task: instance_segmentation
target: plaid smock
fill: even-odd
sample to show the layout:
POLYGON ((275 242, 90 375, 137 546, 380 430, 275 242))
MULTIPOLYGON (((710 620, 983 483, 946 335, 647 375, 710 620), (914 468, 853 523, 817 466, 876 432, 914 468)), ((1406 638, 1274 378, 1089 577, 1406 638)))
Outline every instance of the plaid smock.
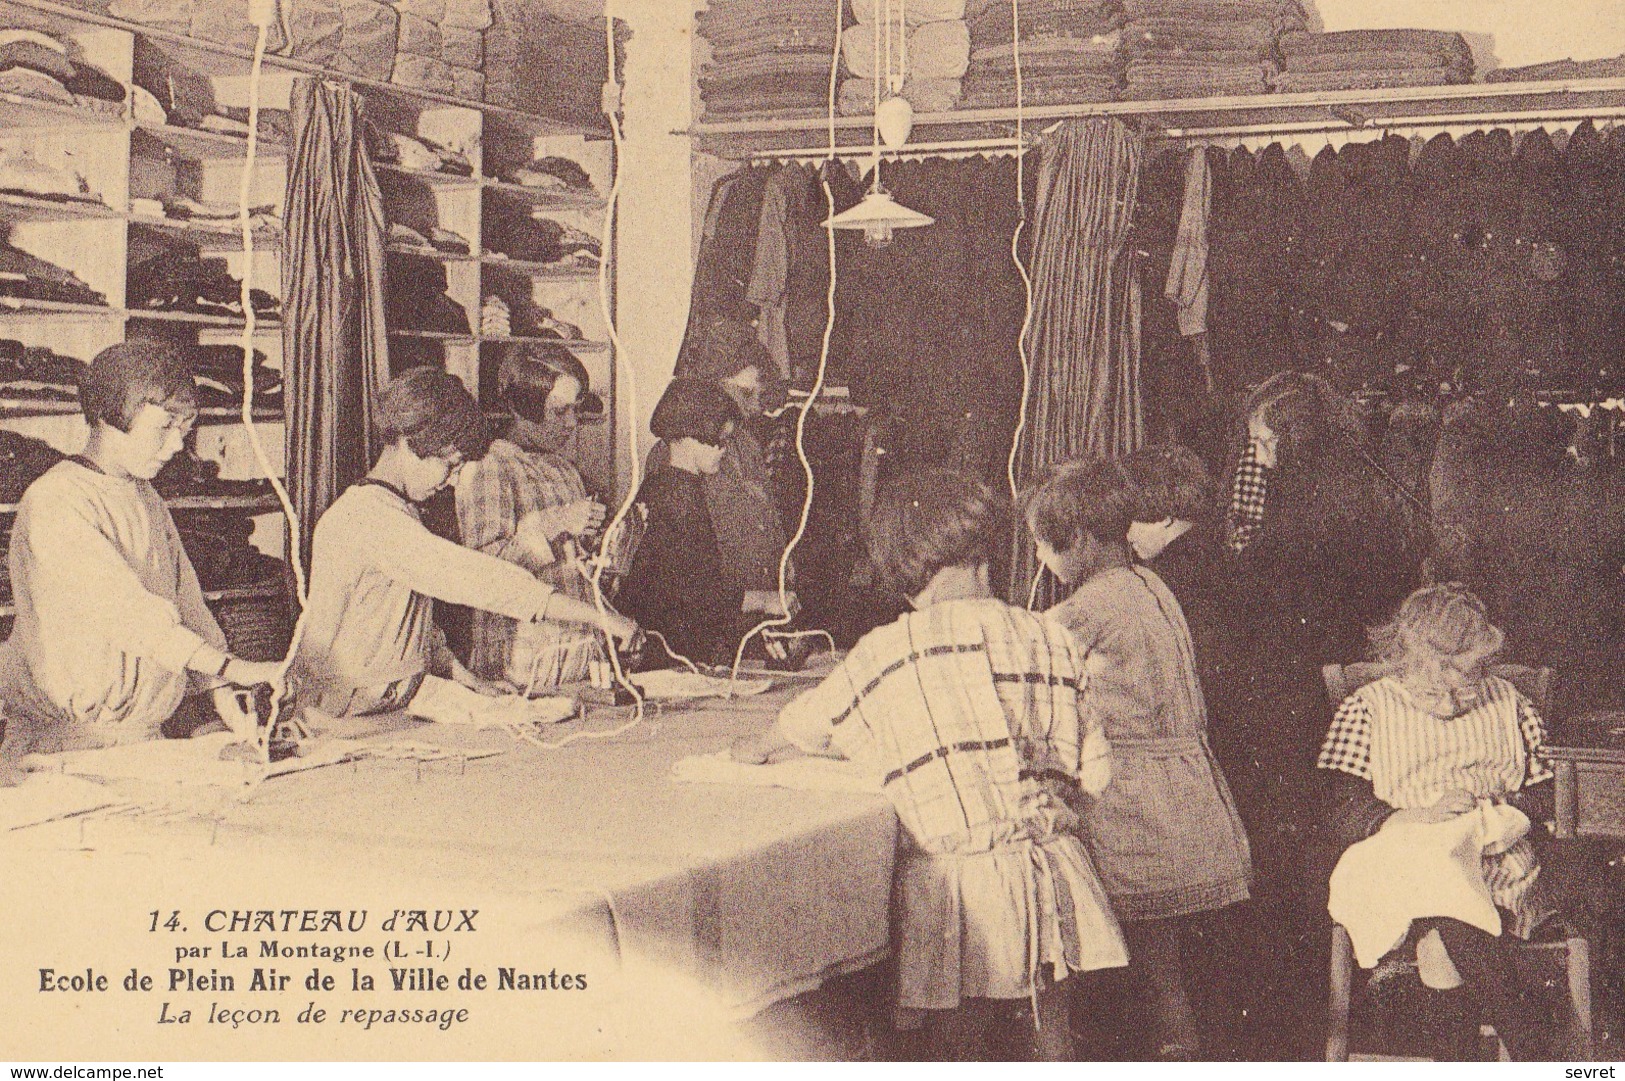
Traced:
POLYGON ((1256 447, 1250 443, 1239 456, 1232 479, 1230 504, 1226 524, 1227 542, 1232 551, 1240 553, 1249 546, 1261 527, 1264 518, 1267 494, 1268 470, 1258 459, 1256 447))
MULTIPOLYGON (((512 544, 517 523, 529 513, 588 498, 577 467, 560 456, 526 451, 508 439, 494 439, 484 458, 463 468, 456 483, 456 505, 462 544, 519 565, 554 588, 560 595, 591 602, 591 588, 577 561, 555 558, 544 560, 512 544)), ((508 681, 523 689, 530 684, 533 663, 540 657, 536 683, 540 688, 585 679, 597 638, 581 624, 542 620, 521 626, 513 620, 490 612, 476 611, 472 613, 470 670, 482 678, 508 681)))
MULTIPOLYGON (((1317 763, 1319 768, 1340 771, 1371 782, 1375 796, 1399 810, 1432 806, 1446 790, 1461 789, 1479 798, 1498 798, 1554 776, 1544 759, 1545 726, 1530 701, 1505 680, 1488 676, 1480 686, 1479 703, 1457 717, 1440 719, 1421 707, 1399 680, 1387 676, 1361 687, 1342 702, 1326 736, 1317 763)), ((1540 870, 1535 853, 1527 836, 1502 853, 1484 857, 1484 876, 1495 904, 1513 915, 1513 933, 1526 938, 1544 912, 1529 896, 1540 870)))
POLYGON ((1044 965, 1060 980, 1070 973, 1127 964, 1123 941, 1063 794, 1099 793, 1110 779, 1109 746, 1086 707, 1084 658, 1063 627, 993 599, 944 601, 867 634, 824 681, 783 707, 779 728, 795 745, 815 754, 832 749, 877 771, 905 829, 893 890, 901 1008, 954 1009, 964 997, 1022 998, 1035 992, 1044 965))
POLYGON ((1117 567, 1093 575, 1050 613, 1073 633, 1091 660, 1090 703, 1112 744, 1114 781, 1109 789, 1082 811, 1086 839, 1118 918, 1128 920, 1168 918, 1216 909, 1248 899, 1251 876, 1250 844, 1226 781, 1207 743, 1207 715, 1190 635, 1177 600, 1153 571, 1143 567, 1117 567))

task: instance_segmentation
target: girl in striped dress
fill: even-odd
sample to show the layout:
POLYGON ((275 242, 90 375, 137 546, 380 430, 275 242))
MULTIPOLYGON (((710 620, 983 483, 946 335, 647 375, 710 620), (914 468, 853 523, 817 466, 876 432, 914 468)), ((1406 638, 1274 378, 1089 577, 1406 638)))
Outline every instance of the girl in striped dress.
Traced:
POLYGON ((760 762, 790 749, 860 761, 880 777, 901 823, 893 897, 899 1007, 922 1016, 930 1038, 945 1059, 983 1060, 992 1027, 1005 1015, 992 1000, 1026 1000, 1032 1003, 1038 1057, 1048 1061, 1070 1060, 1070 974, 1125 965, 1126 950, 1108 900, 1077 830, 1072 803, 1088 803, 1106 788, 1111 776, 1108 741, 1087 706, 1084 658, 1062 625, 994 598, 988 563, 1001 538, 1000 508, 986 485, 960 473, 930 470, 902 477, 886 491, 870 519, 870 548, 879 572, 908 598, 913 611, 865 636, 825 680, 784 706, 769 734, 741 739, 732 751, 742 761, 760 762))
MULTIPOLYGON (((1510 682, 1487 674, 1486 666, 1504 642, 1502 632, 1490 622, 1483 602, 1456 582, 1421 588, 1404 601, 1392 622, 1372 632, 1375 649, 1388 674, 1358 689, 1341 704, 1323 744, 1317 765, 1334 773, 1334 833, 1341 848, 1377 833, 1386 821, 1439 822, 1475 810, 1479 800, 1513 803, 1538 824, 1551 816, 1551 770, 1543 760, 1544 725, 1533 705, 1510 682)), ((1529 1057, 1532 1031, 1527 1011, 1519 1002, 1509 942, 1455 919, 1422 921, 1438 931, 1457 971, 1516 1059, 1529 1057)), ((1503 852, 1484 857, 1483 872, 1492 897, 1514 935, 1525 939, 1546 912, 1534 890, 1540 866, 1527 836, 1503 852)))

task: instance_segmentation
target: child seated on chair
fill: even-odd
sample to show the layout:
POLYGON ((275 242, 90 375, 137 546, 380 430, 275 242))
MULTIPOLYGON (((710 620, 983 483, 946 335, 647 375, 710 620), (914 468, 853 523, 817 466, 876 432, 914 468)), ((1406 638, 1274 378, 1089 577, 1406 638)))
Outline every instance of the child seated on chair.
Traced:
POLYGON ((1066 630, 1049 618, 1011 607, 992 595, 988 564, 1003 539, 1001 508, 985 484, 956 472, 932 470, 902 477, 879 499, 869 525, 872 556, 879 572, 908 598, 913 611, 865 636, 822 683, 785 705, 770 733, 735 743, 735 758, 758 763, 790 747, 865 763, 882 781, 903 825, 893 891, 900 1008, 925 1012, 928 1033, 945 1057, 983 1059, 989 1026, 999 1012, 992 999, 1033 1001, 1040 1059, 1065 1061, 1071 1053, 1067 979, 1072 973, 1125 965, 1125 946, 1064 795, 1081 800, 1097 796, 1110 780, 1109 749, 1086 700, 1085 656, 1066 630))
MULTIPOLYGON (((636 624, 612 613, 602 617, 592 604, 559 593, 520 566, 435 536, 421 523, 419 506, 451 483, 462 464, 486 450, 485 422, 476 403, 456 377, 435 368, 409 368, 389 383, 378 397, 378 425, 384 448, 367 477, 344 491, 322 515, 313 537, 307 622, 294 667, 301 702, 338 717, 401 710, 430 720, 467 719, 468 690, 494 696, 507 688, 475 678, 451 655, 432 619, 436 599, 498 614, 523 622, 552 618, 597 627, 620 640, 633 636, 636 624)), ((533 518, 516 531, 514 543, 544 547, 551 540, 533 518)))
MULTIPOLYGON (((1552 772, 1543 760, 1544 724, 1531 702, 1508 681, 1487 674, 1486 666, 1504 642, 1481 601, 1458 583, 1421 588, 1404 601, 1392 621, 1372 632, 1373 645, 1388 674, 1356 690, 1341 703, 1316 763, 1333 774, 1333 836, 1339 851, 1378 833, 1386 823, 1442 823, 1477 810, 1480 800, 1514 804, 1538 825, 1552 814, 1552 772)), ((1508 936, 1498 937, 1456 918, 1423 920, 1426 930, 1437 930, 1452 965, 1515 1059, 1532 1057, 1533 1025, 1519 998, 1508 936)), ((1540 867, 1528 836, 1498 854, 1484 856, 1481 869, 1492 900, 1506 915, 1502 924, 1525 940, 1546 910, 1532 890, 1540 867)))

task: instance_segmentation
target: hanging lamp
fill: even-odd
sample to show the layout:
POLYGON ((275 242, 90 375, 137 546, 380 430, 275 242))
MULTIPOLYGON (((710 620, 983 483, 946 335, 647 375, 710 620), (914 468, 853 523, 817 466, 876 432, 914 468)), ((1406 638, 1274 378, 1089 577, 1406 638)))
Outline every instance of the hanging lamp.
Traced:
POLYGON ((861 201, 855 206, 826 220, 823 225, 832 229, 862 230, 867 244, 874 248, 884 248, 893 241, 894 230, 934 225, 934 218, 898 204, 880 183, 880 144, 883 139, 887 147, 897 149, 905 144, 912 128, 914 106, 900 94, 906 78, 906 9, 898 17, 897 33, 901 40, 896 71, 892 69, 893 0, 886 0, 883 13, 875 10, 875 63, 879 65, 884 54, 885 71, 876 69, 873 135, 874 142, 871 186, 861 201), (881 51, 881 19, 885 22, 885 52, 881 51), (880 98, 880 86, 885 81, 889 95, 883 102, 880 98))

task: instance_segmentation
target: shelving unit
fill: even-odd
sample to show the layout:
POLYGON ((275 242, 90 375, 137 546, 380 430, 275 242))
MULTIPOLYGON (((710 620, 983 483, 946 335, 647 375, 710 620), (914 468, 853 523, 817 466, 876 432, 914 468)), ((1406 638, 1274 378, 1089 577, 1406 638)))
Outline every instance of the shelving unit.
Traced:
MULTIPOLYGON (((310 74, 350 83, 367 98, 367 118, 383 129, 461 148, 474 170, 469 176, 376 163, 389 219, 451 230, 469 239, 468 255, 390 250, 388 261, 431 258, 446 269, 448 296, 468 313, 470 333, 454 334, 390 326, 397 365, 430 361, 456 374, 477 394, 491 390, 500 350, 514 343, 555 342, 581 356, 597 392, 612 404, 614 361, 597 301, 598 272, 494 257, 483 225, 487 199, 540 212, 597 236, 615 165, 608 132, 267 56, 260 86, 262 109, 286 109, 295 74, 310 74), (490 292, 535 305, 584 330, 577 341, 481 333, 480 303, 490 292), (586 169, 595 192, 530 187, 500 179, 506 172, 547 154, 569 157, 586 169)), ((42 163, 82 174, 93 198, 76 201, 0 192, 0 226, 16 248, 72 272, 105 299, 105 305, 0 297, 0 335, 84 361, 129 335, 148 335, 200 345, 236 345, 246 323, 241 315, 148 309, 126 289, 130 269, 154 257, 224 259, 231 276, 242 278, 251 259, 255 287, 280 291, 281 229, 256 228, 249 256, 235 220, 180 220, 131 211, 132 200, 184 195, 200 202, 235 206, 248 152, 248 136, 0 94, 0 149, 26 148, 42 163)), ((207 85, 217 107, 245 101, 251 57, 246 52, 49 0, 0 0, 0 25, 33 28, 68 39, 85 59, 128 86, 139 61, 207 85)), ((0 426, 43 440, 64 454, 81 450, 87 433, 74 392, 51 397, 9 396, 0 385, 0 426)), ((201 409, 194 451, 217 464, 221 478, 241 481, 259 476, 239 410, 215 403, 201 409)), ((282 556, 284 527, 279 505, 269 498, 187 496, 166 501, 177 512, 243 512, 255 516, 254 545, 269 555, 282 556)), ((289 147, 262 127, 256 145, 250 200, 282 213, 289 147)), ((589 480, 610 492, 615 481, 613 424, 595 423, 582 428, 576 456, 589 480)), ((282 327, 278 318, 256 317, 253 338, 273 369, 282 364, 282 327)), ((258 406, 252 413, 265 446, 277 447, 284 440, 282 411, 258 406)), ((206 593, 211 601, 271 597, 282 591, 281 583, 206 593)), ((16 505, 0 505, 0 529, 7 529, 16 505)), ((0 620, 14 613, 0 604, 0 620)))

